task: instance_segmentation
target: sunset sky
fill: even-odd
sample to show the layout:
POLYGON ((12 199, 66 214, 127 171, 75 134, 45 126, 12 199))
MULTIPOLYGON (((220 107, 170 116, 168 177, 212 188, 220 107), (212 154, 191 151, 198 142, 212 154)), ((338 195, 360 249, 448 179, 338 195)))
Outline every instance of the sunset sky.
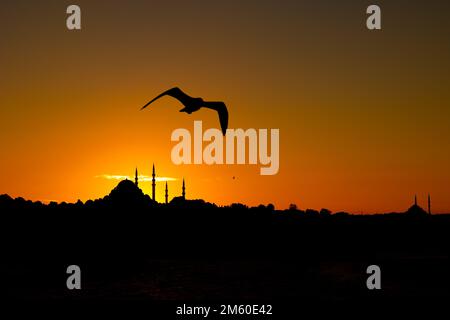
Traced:
MULTIPOLYGON (((186 178, 187 198, 200 198, 222 205, 238 202, 253 205, 273 203, 280 210, 295 202, 298 207, 362 213, 404 211, 411 205, 416 193, 420 205, 426 208, 426 197, 430 192, 434 212, 450 212, 450 1, 299 1, 235 1, 159 0, 137 1, 43 1, 2 1, 0 5, 0 193, 33 200, 70 202, 104 197, 119 182, 109 176, 133 176, 137 166, 141 175, 150 176, 153 162, 159 177, 167 177, 170 197, 181 195, 181 179, 186 178), (280 128, 280 170, 276 176, 260 176, 260 165, 173 165, 170 156, 172 147, 171 134, 175 128, 193 129, 193 120, 202 120, 204 128, 219 127, 215 111, 204 109, 190 115, 178 112, 181 106, 175 99, 164 97, 143 111, 138 110, 153 97, 176 85, 191 95, 226 102, 230 115, 229 128, 280 128), (366 7, 374 2, 382 8, 382 31, 369 31, 366 27, 366 7), (66 7, 78 3, 82 12, 82 31, 69 31, 66 27, 66 7)), ((164 182, 157 182, 157 200, 164 200, 164 182)), ((142 181, 140 185, 145 193, 151 194, 151 181, 142 181)))

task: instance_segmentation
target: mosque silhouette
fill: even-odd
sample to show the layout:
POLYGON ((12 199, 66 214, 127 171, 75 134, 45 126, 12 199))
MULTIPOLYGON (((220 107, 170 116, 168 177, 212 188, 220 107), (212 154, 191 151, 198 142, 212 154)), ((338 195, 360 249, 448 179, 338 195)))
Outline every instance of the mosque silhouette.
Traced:
POLYGON ((431 215, 431 198, 429 194, 428 196, 428 211, 426 211, 421 207, 418 205, 417 200, 417 195, 415 195, 414 199, 414 203, 406 212, 407 214, 414 215, 427 215, 427 214, 431 215))

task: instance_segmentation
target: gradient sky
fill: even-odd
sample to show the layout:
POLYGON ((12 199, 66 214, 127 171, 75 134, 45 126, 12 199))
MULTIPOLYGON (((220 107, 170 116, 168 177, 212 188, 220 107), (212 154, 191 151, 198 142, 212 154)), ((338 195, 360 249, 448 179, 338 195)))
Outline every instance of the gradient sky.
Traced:
MULTIPOLYGON (((153 161, 159 176, 179 179, 169 182, 170 197, 181 194, 181 178, 187 179, 187 198, 202 198, 221 205, 240 202, 252 205, 272 203, 279 209, 295 203, 301 208, 341 210, 357 213, 401 211, 410 206, 417 192, 419 204, 425 207, 427 194, 431 193, 434 212, 450 212, 450 1, 233 1, 162 1, 2 1, 0 5, 0 192, 35 200, 75 201, 104 197, 119 180, 105 179, 105 175, 133 176, 135 167, 145 176, 150 176, 153 161), (227 102, 230 114, 229 128, 280 128, 280 172, 274 176, 259 176, 259 166, 173 165, 170 158, 170 133, 177 128, 193 128, 193 120, 203 120, 203 127, 218 127, 217 115, 208 109, 189 115, 178 112, 179 104, 171 98, 164 98, 147 110, 139 112, 140 107, 161 92, 176 85, 194 96, 227 102), (382 8, 382 31, 371 32, 365 28, 365 9, 374 2, 382 8), (75 3, 82 9, 82 31, 67 31, 65 23, 67 6, 75 3)), ((163 201, 164 181, 157 184, 157 199, 163 201)), ((143 181, 140 185, 147 194, 151 192, 151 182, 143 181)))

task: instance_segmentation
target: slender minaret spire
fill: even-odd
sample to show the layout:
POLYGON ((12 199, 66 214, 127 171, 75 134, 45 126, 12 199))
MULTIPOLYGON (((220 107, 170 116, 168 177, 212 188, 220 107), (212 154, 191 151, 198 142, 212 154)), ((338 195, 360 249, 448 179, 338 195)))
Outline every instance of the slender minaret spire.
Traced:
POLYGON ((155 192, 155 185, 156 187, 155 178, 155 167, 153 163, 152 176, 152 198, 155 202, 156 201, 155 192))
POLYGON ((136 166, 135 175, 135 185, 138 186, 138 170, 136 166))
POLYGON ((431 214, 431 201, 430 194, 428 194, 428 214, 432 215, 431 214))
POLYGON ((168 185, 166 180, 165 191, 165 203, 168 204, 168 185))
POLYGON ((185 199, 185 181, 183 177, 182 192, 182 198, 185 199))
POLYGON ((415 195, 414 201, 414 205, 417 206, 417 195, 415 195))

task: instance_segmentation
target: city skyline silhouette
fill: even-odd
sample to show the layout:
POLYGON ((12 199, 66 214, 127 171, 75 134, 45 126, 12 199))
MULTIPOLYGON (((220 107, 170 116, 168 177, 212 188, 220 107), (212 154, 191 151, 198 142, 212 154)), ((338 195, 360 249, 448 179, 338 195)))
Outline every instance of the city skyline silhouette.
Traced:
MULTIPOLYGON (((186 182, 184 178, 180 179, 163 177, 162 179, 158 179, 156 172, 155 164, 153 164, 151 178, 145 175, 141 176, 137 167, 135 168, 134 183, 131 176, 116 175, 115 177, 121 178, 117 185, 112 189, 110 194, 98 199, 88 199, 85 203, 107 199, 113 195, 119 198, 123 198, 121 205, 133 207, 135 201, 145 203, 146 206, 162 205, 163 204, 167 205, 173 203, 178 204, 189 201, 186 197, 186 182), (141 178, 147 182, 151 182, 151 195, 144 193, 138 183, 142 183, 141 178), (159 188, 164 188, 164 201, 158 201, 156 196, 157 184, 159 188), (172 193, 169 193, 169 188, 168 181, 179 183, 179 192, 170 189, 172 193)), ((373 214, 382 214, 405 213, 415 215, 431 215, 431 194, 427 195, 427 210, 423 209, 418 203, 417 194, 415 194, 413 203, 406 211, 396 212, 392 211, 386 212, 379 212, 373 214)), ((26 201, 23 197, 12 198, 7 194, 1 194, 1 199, 0 206, 6 202, 15 201, 31 203, 37 203, 39 206, 44 205, 71 204, 64 201, 58 202, 53 200, 46 203, 41 201, 26 201)), ((288 208, 277 208, 282 211, 284 210, 304 212, 312 214, 318 214, 323 212, 332 213, 330 210, 323 207, 319 210, 308 208, 300 209, 296 203, 291 203, 288 208)), ((248 208, 247 204, 234 202, 224 206, 219 206, 213 203, 205 202, 209 205, 215 206, 217 208, 237 205, 248 208)), ((271 211, 275 210, 275 206, 269 201, 267 205, 272 207, 271 211)), ((79 205, 84 203, 78 199, 76 203, 71 203, 79 205)), ((206 201, 200 198, 191 200, 195 201, 206 201)), ((341 213, 350 214, 344 210, 336 213, 341 213)), ((258 207, 265 206, 262 202, 258 207)), ((440 213, 444 215, 450 213, 440 213)))

